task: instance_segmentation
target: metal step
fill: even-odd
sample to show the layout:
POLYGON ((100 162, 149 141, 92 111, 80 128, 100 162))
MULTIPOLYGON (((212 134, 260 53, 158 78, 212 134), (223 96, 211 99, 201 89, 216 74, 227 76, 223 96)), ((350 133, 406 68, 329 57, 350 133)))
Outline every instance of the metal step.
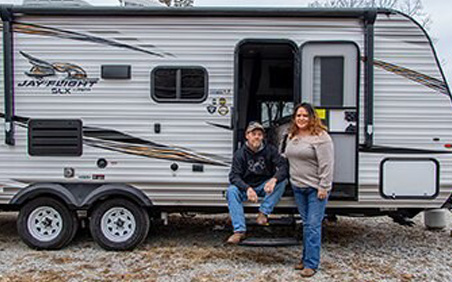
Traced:
POLYGON ((300 245, 301 243, 300 241, 293 237, 271 238, 263 238, 249 237, 251 238, 247 238, 238 244, 241 246, 260 247, 272 247, 289 246, 300 245))
POLYGON ((283 217, 281 218, 269 218, 268 220, 268 224, 266 225, 261 225, 257 224, 256 219, 257 218, 250 218, 246 220, 247 227, 248 226, 259 226, 268 227, 281 226, 285 227, 294 225, 295 223, 295 219, 292 217, 283 217))

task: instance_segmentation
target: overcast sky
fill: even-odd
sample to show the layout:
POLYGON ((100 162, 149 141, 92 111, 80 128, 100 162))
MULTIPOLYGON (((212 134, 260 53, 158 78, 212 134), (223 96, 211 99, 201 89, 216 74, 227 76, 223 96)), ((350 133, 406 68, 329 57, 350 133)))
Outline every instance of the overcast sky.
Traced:
MULTIPOLYGON (((449 84, 452 88, 452 14, 452 0, 423 0, 424 10, 431 16, 432 22, 429 33, 434 41, 437 53, 440 58, 442 66, 449 84)), ((195 0, 195 5, 200 6, 266 6, 289 7, 306 6, 314 0, 195 0)), ((91 0, 94 1, 105 1, 103 0, 91 0)))
MULTIPOLYGON (((427 13, 431 16, 432 20, 429 32, 434 41, 436 49, 441 61, 442 66, 450 86, 452 86, 452 16, 452 0, 423 0, 424 8, 427 13)), ((314 0, 194 0, 196 6, 257 6, 290 7, 303 7, 314 0)), ((120 2, 116 0, 84 0, 94 5, 116 5, 120 2)), ((20 4, 23 0, 0 0, 0 3, 11 3, 20 4)))

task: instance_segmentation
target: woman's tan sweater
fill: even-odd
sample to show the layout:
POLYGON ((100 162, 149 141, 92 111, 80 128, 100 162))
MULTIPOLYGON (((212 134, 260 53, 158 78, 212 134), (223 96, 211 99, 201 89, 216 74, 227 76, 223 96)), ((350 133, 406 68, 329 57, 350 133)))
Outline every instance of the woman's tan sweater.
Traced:
POLYGON ((322 188, 330 191, 332 187, 334 160, 334 152, 332 138, 325 132, 323 132, 318 136, 313 135, 300 137, 301 136, 296 136, 291 139, 287 140, 287 143, 284 154, 287 158, 289 162, 290 181, 292 185, 303 188, 305 187, 322 188))

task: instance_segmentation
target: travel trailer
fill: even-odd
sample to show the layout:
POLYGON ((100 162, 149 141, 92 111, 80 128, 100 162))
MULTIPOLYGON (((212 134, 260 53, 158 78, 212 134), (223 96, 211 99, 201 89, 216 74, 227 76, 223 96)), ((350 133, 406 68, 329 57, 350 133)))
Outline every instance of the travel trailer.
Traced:
MULTIPOLYGON (((452 190, 452 115, 451 94, 431 41, 424 29, 410 17, 397 11, 381 9, 339 9, 119 8, 103 7, 61 8, 10 6, 2 5, 1 9, 2 29, 2 130, 0 146, 0 209, 19 211, 18 233, 27 245, 39 249, 58 249, 69 243, 76 233, 81 215, 88 218, 92 236, 99 245, 108 250, 132 249, 147 236, 151 219, 173 212, 196 212, 215 213, 228 212, 225 197, 232 154, 243 142, 244 128, 249 121, 260 121, 268 130, 269 142, 279 143, 294 105, 302 101, 314 104, 321 118, 328 127, 335 146, 335 165, 334 186, 327 211, 328 215, 373 216, 386 214, 402 224, 423 210, 450 207, 452 190)), ((288 193, 278 205, 276 212, 289 214, 297 212, 288 188, 288 193)), ((248 203, 248 212, 256 212, 256 205, 248 203)))

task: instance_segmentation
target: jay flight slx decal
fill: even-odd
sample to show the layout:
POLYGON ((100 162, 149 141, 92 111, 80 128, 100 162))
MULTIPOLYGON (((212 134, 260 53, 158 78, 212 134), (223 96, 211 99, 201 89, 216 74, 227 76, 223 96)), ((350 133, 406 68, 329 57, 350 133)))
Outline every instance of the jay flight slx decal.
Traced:
POLYGON ((83 93, 90 92, 93 86, 98 83, 99 79, 97 78, 88 78, 86 71, 81 67, 74 64, 57 62, 53 63, 42 60, 24 52, 20 51, 20 54, 27 59, 32 66, 25 74, 30 78, 22 81, 17 84, 18 87, 23 88, 48 88, 52 94, 61 95, 81 94, 83 93))

